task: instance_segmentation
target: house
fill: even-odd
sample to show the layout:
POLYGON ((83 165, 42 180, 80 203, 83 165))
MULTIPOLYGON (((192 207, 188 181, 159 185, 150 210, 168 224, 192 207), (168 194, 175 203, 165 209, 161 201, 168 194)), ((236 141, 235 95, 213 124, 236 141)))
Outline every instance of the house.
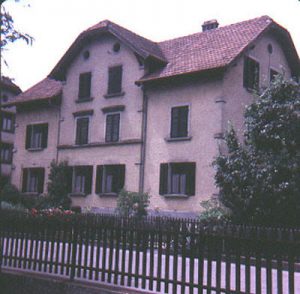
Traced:
MULTIPOLYGON (((12 165, 13 151, 14 141, 15 119, 15 108, 16 107, 12 106, 8 108, 2 108, 1 106, 0 113, 0 127, 1 125, 0 134, 0 176, 1 178, 0 183, 0 187, 5 183, 9 181, 10 179, 12 165)), ((21 93, 21 89, 9 78, 1 75, 0 84, 0 105, 7 103, 12 100, 13 97, 21 93)))
POLYGON ((72 176, 69 180, 70 194, 74 206, 89 207, 104 211, 112 211, 116 205, 118 191, 122 188, 132 191, 145 191, 151 194, 150 210, 156 213, 167 213, 191 216, 200 210, 200 202, 218 195, 214 182, 213 160, 222 150, 224 133, 230 121, 238 130, 238 134, 242 135, 244 106, 252 102, 253 92, 268 86, 277 73, 283 73, 287 78, 299 76, 300 69, 299 58, 288 31, 267 16, 257 18, 219 28, 217 20, 205 22, 202 27, 202 32, 162 42, 154 42, 140 36, 108 20, 103 21, 82 32, 46 78, 18 96, 10 104, 17 108, 16 149, 12 181, 26 194, 46 193, 50 162, 67 160, 72 168, 72 176))

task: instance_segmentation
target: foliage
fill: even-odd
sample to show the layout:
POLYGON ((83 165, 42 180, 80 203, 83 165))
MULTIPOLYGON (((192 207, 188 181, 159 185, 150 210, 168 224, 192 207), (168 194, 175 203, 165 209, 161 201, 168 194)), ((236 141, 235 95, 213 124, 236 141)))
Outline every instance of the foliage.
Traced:
POLYGON ((20 203, 14 204, 10 202, 3 201, 1 204, 1 209, 8 210, 18 211, 25 212, 26 210, 26 208, 21 204, 20 203))
POLYGON ((9 203, 14 204, 20 203, 21 199, 21 197, 20 193, 17 188, 13 185, 9 183, 6 183, 2 189, 0 193, 0 197, 1 201, 4 201, 9 203))
POLYGON ((118 196, 117 205, 117 212, 121 215, 126 217, 129 216, 134 216, 139 217, 146 216, 147 214, 147 210, 146 210, 149 205, 149 201, 150 197, 148 193, 146 193, 130 192, 125 190, 121 190, 118 196))
POLYGON ((5 9, 4 5, 1 5, 1 22, 0 20, 1 28, 1 50, 5 48, 9 43, 12 43, 18 40, 22 40, 31 45, 33 41, 33 37, 26 33, 23 33, 15 28, 14 25, 14 21, 12 15, 5 9))
POLYGON ((241 145, 232 126, 226 136, 226 142, 228 149, 228 154, 219 156, 214 163, 217 170, 215 179, 217 185, 220 189, 220 198, 224 205, 231 210, 235 221, 267 224, 288 225, 300 225, 299 215, 300 211, 300 142, 300 85, 294 82, 284 80, 283 77, 278 77, 267 90, 246 109, 245 116, 245 132, 244 141, 241 145))
POLYGON ((200 204, 203 209, 199 216, 199 221, 203 224, 208 224, 210 225, 219 223, 230 220, 230 215, 229 210, 216 199, 211 199, 209 200, 203 201, 202 200, 200 204))
POLYGON ((67 161, 64 161, 57 163, 54 161, 51 162, 49 177, 48 188, 48 198, 50 207, 61 207, 65 209, 69 209, 71 202, 69 195, 68 197, 69 191, 69 184, 70 174, 71 170, 70 169, 67 161))

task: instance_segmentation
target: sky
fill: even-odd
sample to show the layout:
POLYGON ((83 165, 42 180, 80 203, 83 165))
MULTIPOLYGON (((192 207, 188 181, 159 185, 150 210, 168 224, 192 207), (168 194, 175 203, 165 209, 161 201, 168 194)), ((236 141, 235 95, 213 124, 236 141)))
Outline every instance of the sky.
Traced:
POLYGON ((35 40, 32 46, 27 46, 23 41, 15 42, 9 46, 3 55, 9 67, 2 63, 1 74, 11 77, 20 86, 23 91, 34 85, 48 75, 75 39, 82 31, 104 19, 108 19, 142 36, 155 41, 161 41, 199 32, 204 21, 212 19, 217 19, 221 27, 222 26, 265 15, 268 15, 290 32, 299 56, 300 54, 300 0, 164 0, 36 0, 21 0, 17 2, 13 0, 5 0, 4 5, 14 19, 16 28, 33 36, 35 40))

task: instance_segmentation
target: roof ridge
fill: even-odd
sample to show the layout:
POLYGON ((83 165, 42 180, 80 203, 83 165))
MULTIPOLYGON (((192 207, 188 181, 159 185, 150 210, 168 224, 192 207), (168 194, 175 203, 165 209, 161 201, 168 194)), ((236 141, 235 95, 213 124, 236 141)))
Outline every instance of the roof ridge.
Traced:
POLYGON ((220 30, 234 26, 243 24, 256 21, 260 19, 266 18, 272 21, 271 22, 275 23, 273 19, 267 15, 265 15, 251 19, 238 22, 219 27, 212 30, 208 30, 204 32, 199 32, 193 33, 186 35, 165 40, 156 43, 159 45, 163 45, 161 44, 182 39, 189 37, 198 35, 203 34, 209 34, 218 30, 220 30))

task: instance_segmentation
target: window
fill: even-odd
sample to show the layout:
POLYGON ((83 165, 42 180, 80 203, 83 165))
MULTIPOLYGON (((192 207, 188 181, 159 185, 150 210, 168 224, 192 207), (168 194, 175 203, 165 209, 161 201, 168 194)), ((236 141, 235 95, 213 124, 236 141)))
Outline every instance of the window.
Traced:
POLYGON ((100 194, 111 193, 119 193, 120 190, 124 187, 125 175, 125 165, 100 165, 102 166, 97 166, 96 185, 96 193, 100 194))
POLYGON ((122 66, 120 65, 121 66, 117 66, 111 67, 109 69, 108 88, 107 94, 116 94, 121 93, 122 89, 122 66))
POLYGON ((93 166, 75 166, 73 169, 72 191, 72 193, 77 194, 83 194, 88 195, 86 194, 91 194, 92 178, 93 170, 93 166))
POLYGON ((28 125, 26 129, 26 149, 42 149, 47 148, 48 130, 48 124, 47 123, 43 124, 28 125))
POLYGON ((23 169, 23 177, 22 192, 42 193, 43 193, 44 185, 44 176, 45 172, 44 168, 27 168, 23 169))
POLYGON ((90 98, 91 90, 91 72, 86 72, 88 73, 84 73, 80 74, 79 79, 79 100, 84 99, 90 98))
POLYGON ((119 141, 119 135, 120 117, 120 113, 116 113, 114 114, 107 114, 106 119, 106 130, 105 141, 108 142, 115 142, 119 141))
POLYGON ((244 77, 243 81, 244 87, 250 90, 258 90, 259 86, 259 63, 251 58, 249 57, 245 57, 244 62, 244 77))
POLYGON ((15 115, 13 113, 5 112, 1 112, 1 127, 2 131, 7 132, 14 132, 14 127, 15 115))
POLYGON ((275 79, 276 77, 279 73, 276 71, 272 69, 270 69, 270 74, 269 72, 270 78, 270 83, 272 83, 275 79))
POLYGON ((75 144, 77 145, 81 145, 88 144, 89 123, 89 117, 79 117, 77 118, 76 119, 76 137, 75 144))
POLYGON ((171 113, 171 138, 187 137, 188 133, 188 113, 189 109, 188 106, 181 106, 179 107, 173 107, 171 113))
POLYGON ((2 97, 2 102, 5 103, 8 101, 8 96, 5 94, 3 94, 2 97))
POLYGON ((165 163, 160 165, 160 195, 173 195, 171 194, 180 195, 195 195, 195 168, 196 166, 194 162, 189 162, 187 163, 165 163))
POLYGON ((9 164, 12 162, 12 153, 13 145, 11 144, 5 143, 1 143, 0 148, 0 163, 4 163, 9 164))

